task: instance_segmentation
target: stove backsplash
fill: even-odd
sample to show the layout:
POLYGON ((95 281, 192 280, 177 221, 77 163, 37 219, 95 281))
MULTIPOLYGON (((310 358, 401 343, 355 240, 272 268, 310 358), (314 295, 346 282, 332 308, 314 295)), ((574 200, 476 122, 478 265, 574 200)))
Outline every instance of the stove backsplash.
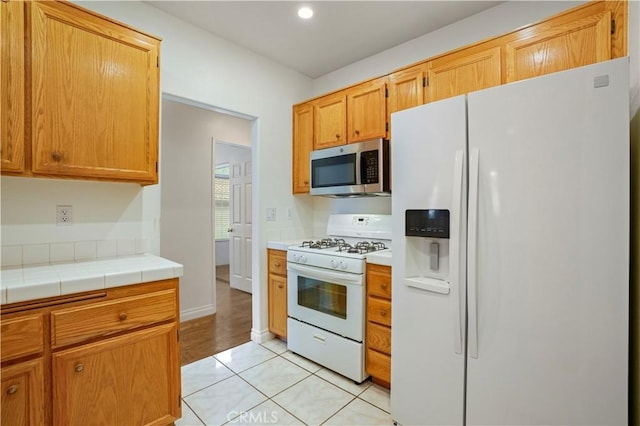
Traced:
POLYGON ((370 197, 356 198, 340 199, 321 197, 313 197, 313 210, 314 220, 313 227, 314 237, 325 237, 329 215, 334 214, 391 214, 391 203, 392 197, 370 197))

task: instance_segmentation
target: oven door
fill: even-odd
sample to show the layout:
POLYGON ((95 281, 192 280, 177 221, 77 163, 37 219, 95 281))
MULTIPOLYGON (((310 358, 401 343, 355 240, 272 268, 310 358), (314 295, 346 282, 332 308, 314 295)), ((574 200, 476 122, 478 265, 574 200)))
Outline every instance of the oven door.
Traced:
POLYGON ((363 342, 364 320, 364 274, 356 274, 334 271, 292 263, 288 263, 288 316, 298 320, 359 342, 363 342))

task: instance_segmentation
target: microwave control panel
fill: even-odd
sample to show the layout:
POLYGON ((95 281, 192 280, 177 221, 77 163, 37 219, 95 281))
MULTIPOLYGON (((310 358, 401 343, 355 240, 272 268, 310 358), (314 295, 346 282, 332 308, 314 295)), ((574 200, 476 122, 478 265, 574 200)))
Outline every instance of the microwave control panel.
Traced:
POLYGON ((450 210, 426 209, 428 210, 406 210, 405 215, 405 236, 411 236, 437 238, 444 238, 448 239, 450 234, 450 210))
POLYGON ((375 184, 379 183, 378 150, 373 150, 371 151, 363 151, 361 154, 361 184, 375 184))

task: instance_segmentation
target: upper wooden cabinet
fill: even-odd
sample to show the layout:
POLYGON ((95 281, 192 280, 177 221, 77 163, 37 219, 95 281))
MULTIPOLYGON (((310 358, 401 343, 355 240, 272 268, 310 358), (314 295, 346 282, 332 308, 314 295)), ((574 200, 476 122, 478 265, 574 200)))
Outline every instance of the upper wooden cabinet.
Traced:
POLYGON ((322 149, 334 146, 345 144, 347 140, 346 119, 346 95, 341 91, 340 93, 324 97, 315 102, 314 127, 314 140, 313 149, 322 149))
POLYGON ((293 193, 305 193, 309 192, 310 166, 310 153, 313 149, 314 111, 314 107, 312 103, 297 105, 293 110, 293 137, 296 142, 293 146, 293 193))
POLYGON ((31 28, 31 95, 32 173, 56 176, 87 177, 152 183, 157 182, 157 161, 159 94, 159 40, 88 12, 65 2, 28 2, 31 28))
POLYGON ((0 135, 1 139, 0 164, 2 173, 21 176, 70 178, 136 182, 144 184, 157 183, 159 92, 159 54, 160 40, 67 2, 57 1, 2 1, 0 7, 2 45, 0 67, 0 135))
MULTIPOLYGON (((565 70, 627 55, 628 1, 591 1, 550 17, 543 21, 522 27, 509 33, 441 54, 384 76, 369 80, 307 102, 315 105, 314 140, 313 150, 380 137, 389 137, 392 131, 387 128, 392 113, 423 104, 523 79, 565 70), (389 94, 385 99, 385 87, 389 94)), ((307 174, 308 156, 305 152, 308 135, 302 130, 296 130, 296 116, 300 123, 307 122, 296 113, 297 104, 294 108, 294 193, 308 192, 308 187, 296 180, 307 174), (303 172, 296 171, 296 166, 303 172)))
POLYGON ((501 85, 501 64, 500 47, 483 48, 482 45, 471 49, 466 49, 440 57, 428 63, 427 101, 431 102, 494 86, 501 85))
POLYGON ((25 41, 25 5, 23 1, 16 0, 12 1, 0 1, 0 36, 1 42, 0 64, 0 171, 20 172, 24 171, 25 138, 25 79, 24 45, 25 41))
POLYGON ((387 128, 386 99, 386 78, 382 78, 363 84, 357 86, 347 91, 347 129, 348 133, 347 140, 348 143, 386 137, 387 128))
POLYGON ((506 81, 510 82, 565 70, 611 59, 612 55, 611 35, 614 29, 611 10, 584 10, 579 14, 585 16, 562 16, 550 21, 525 29, 514 34, 515 40, 506 44, 506 81))
POLYGON ((388 94, 387 107, 389 115, 395 112, 410 108, 424 104, 426 99, 425 92, 427 72, 427 65, 423 63, 388 75, 388 94))

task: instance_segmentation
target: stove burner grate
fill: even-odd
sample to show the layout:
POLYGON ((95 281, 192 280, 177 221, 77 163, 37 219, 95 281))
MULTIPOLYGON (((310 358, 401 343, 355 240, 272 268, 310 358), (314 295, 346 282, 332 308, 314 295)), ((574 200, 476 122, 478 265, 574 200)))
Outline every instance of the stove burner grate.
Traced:
POLYGON ((314 241, 311 240, 302 242, 301 247, 308 247, 314 249, 324 249, 329 248, 338 247, 342 244, 346 244, 345 243, 344 239, 334 238, 336 239, 326 238, 320 240, 314 241))
POLYGON ((343 252, 359 254, 364 254, 376 251, 385 249, 387 248, 385 244, 381 242, 365 241, 360 241, 354 245, 346 243, 338 246, 338 251, 343 252))

